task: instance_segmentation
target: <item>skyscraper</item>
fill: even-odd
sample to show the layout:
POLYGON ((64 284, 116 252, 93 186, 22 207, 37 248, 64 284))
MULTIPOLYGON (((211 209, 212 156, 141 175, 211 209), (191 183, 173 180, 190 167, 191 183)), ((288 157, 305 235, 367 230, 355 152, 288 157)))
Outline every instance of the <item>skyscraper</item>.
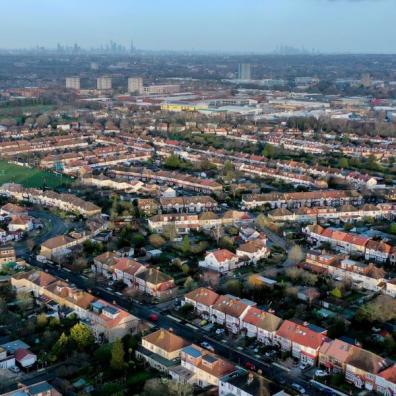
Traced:
POLYGON ((66 89, 71 89, 80 90, 80 77, 67 77, 66 80, 66 89))
POLYGON ((128 78, 128 92, 131 93, 142 93, 143 91, 143 78, 139 77, 130 77, 132 78, 128 78))
POLYGON ((243 80, 251 80, 251 65, 246 63, 242 63, 238 65, 238 79, 243 80))
POLYGON ((102 77, 97 78, 97 89, 100 90, 108 90, 112 89, 112 81, 111 77, 106 76, 102 76, 102 77))

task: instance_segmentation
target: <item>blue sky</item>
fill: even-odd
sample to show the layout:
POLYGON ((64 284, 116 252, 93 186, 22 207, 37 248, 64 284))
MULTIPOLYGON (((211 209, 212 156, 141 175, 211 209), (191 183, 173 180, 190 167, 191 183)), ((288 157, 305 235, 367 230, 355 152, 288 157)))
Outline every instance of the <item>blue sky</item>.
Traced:
POLYGON ((26 48, 38 45, 53 47, 58 43, 71 45, 76 42, 85 47, 97 46, 112 40, 128 45, 132 38, 138 48, 151 49, 268 52, 281 45, 319 49, 324 52, 396 52, 396 0, 0 0, 0 48, 26 48))

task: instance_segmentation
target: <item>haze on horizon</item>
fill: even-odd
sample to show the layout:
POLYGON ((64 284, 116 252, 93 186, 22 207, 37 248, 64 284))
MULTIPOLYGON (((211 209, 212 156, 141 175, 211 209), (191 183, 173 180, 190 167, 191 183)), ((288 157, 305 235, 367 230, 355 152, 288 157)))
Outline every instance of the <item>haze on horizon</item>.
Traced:
POLYGON ((58 44, 71 45, 77 43, 84 48, 97 47, 113 40, 128 47, 132 39, 138 48, 157 50, 184 50, 267 53, 281 45, 318 50, 324 53, 396 53, 396 26, 394 22, 396 0, 111 0, 0 0, 1 5, 0 20, 0 49, 29 48, 37 46, 54 47, 58 44))

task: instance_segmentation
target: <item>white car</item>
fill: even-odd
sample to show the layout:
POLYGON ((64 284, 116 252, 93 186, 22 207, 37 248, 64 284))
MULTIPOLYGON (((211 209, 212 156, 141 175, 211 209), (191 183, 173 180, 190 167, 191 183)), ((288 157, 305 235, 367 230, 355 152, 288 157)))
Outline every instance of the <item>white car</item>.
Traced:
POLYGON ((214 347, 207 342, 205 341, 200 344, 201 346, 202 347, 212 352, 214 352, 214 347))
POLYGON ((316 370, 315 372, 315 376, 318 377, 324 377, 328 375, 328 373, 326 371, 322 370, 316 370))
POLYGON ((305 394, 305 389, 300 385, 296 383, 292 383, 291 387, 297 391, 301 394, 305 394))

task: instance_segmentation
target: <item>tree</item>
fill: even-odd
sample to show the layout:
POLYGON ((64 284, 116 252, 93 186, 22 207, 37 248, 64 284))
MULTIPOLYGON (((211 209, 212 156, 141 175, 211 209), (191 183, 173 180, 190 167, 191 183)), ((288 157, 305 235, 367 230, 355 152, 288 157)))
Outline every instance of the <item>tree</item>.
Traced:
POLYGON ((27 291, 19 291, 17 294, 17 301, 22 311, 32 308, 33 304, 33 300, 34 301, 31 293, 27 291))
POLYGON ((288 255, 288 259, 290 263, 296 264, 300 263, 305 257, 305 255, 302 249, 299 245, 294 245, 289 251, 288 255))
POLYGON ((125 354, 123 344, 121 340, 122 339, 118 339, 113 343, 111 351, 111 357, 110 366, 115 370, 122 370, 125 366, 124 356, 125 354))
POLYGON ((273 158, 275 156, 276 152, 276 151, 275 147, 271 144, 267 143, 262 151, 262 155, 265 157, 269 158, 273 158))
POLYGON ((191 248, 190 243, 190 241, 188 235, 185 235, 183 238, 183 240, 181 246, 181 250, 183 254, 185 254, 189 253, 191 248))
POLYGON ((357 313, 357 320, 366 320, 370 322, 378 321, 379 322, 387 322, 396 319, 396 300, 390 296, 384 295, 380 295, 373 300, 367 303, 361 307, 357 313))
POLYGON ((52 348, 51 353, 55 358, 56 361, 57 359, 65 354, 69 348, 70 340, 68 336, 63 332, 52 348))
POLYGON ((149 236, 149 242, 153 247, 158 248, 162 247, 166 242, 164 238, 160 235, 156 234, 153 234, 149 236))
POLYGON ((263 229, 268 226, 268 218, 263 214, 261 214, 257 216, 256 221, 257 226, 261 229, 263 229))
POLYGON ((338 166, 343 169, 345 169, 349 167, 349 162, 347 158, 343 157, 341 158, 340 158, 338 162, 338 166))
POLYGON ((47 127, 50 122, 50 118, 47 115, 43 114, 36 119, 36 124, 38 128, 43 128, 47 127))
POLYGON ((228 293, 229 293, 236 296, 241 296, 243 287, 240 281, 239 281, 235 279, 231 279, 226 282, 225 287, 228 293))
POLYGON ((93 335, 91 331, 86 325, 81 323, 77 323, 71 328, 70 332, 70 336, 72 340, 76 343, 77 347, 81 350, 83 350, 87 348, 93 344, 94 340, 94 339, 93 335))
POLYGON ((196 288, 196 283, 190 275, 185 281, 184 284, 184 288, 190 291, 196 288))
POLYGON ((186 263, 182 264, 181 268, 183 273, 185 274, 189 274, 191 269, 190 270, 190 266, 186 263))
POLYGON ((337 287, 333 289, 330 293, 334 298, 341 299, 342 297, 342 290, 341 292, 340 288, 337 287))
POLYGON ((170 223, 170 224, 165 225, 163 229, 163 236, 167 239, 171 241, 174 240, 177 236, 177 231, 176 226, 174 223, 170 223))
POLYGON ((43 328, 47 325, 48 321, 48 319, 45 313, 42 313, 38 315, 36 319, 37 325, 39 328, 43 328))
POLYGON ((390 224, 388 232, 392 234, 396 235, 396 222, 395 224, 394 222, 390 224))

